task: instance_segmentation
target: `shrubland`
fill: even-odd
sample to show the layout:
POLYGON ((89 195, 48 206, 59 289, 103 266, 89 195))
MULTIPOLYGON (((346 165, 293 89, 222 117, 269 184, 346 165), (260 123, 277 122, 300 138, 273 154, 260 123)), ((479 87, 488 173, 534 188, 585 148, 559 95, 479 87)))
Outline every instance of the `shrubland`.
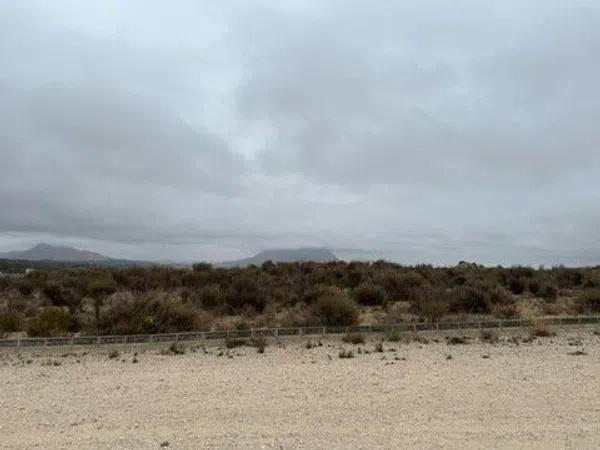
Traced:
POLYGON ((245 327, 342 326, 376 322, 431 321, 455 320, 468 316, 510 318, 530 315, 532 307, 547 314, 592 314, 600 312, 600 268, 575 268, 485 267, 473 264, 460 264, 454 267, 404 266, 383 261, 371 263, 359 262, 304 263, 271 263, 243 268, 216 268, 207 263, 197 263, 190 270, 164 267, 103 268, 50 267, 27 274, 0 277, 0 335, 21 331, 33 336, 53 336, 73 334, 124 334, 174 332, 245 327))

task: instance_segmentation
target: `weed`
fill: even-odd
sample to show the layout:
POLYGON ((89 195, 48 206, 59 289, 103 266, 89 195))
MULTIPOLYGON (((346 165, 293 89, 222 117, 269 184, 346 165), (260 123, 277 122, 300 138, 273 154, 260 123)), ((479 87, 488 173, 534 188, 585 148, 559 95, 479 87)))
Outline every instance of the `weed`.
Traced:
POLYGON ((498 342, 499 338, 497 332, 494 330, 487 330, 485 329, 481 331, 480 336, 480 341, 490 343, 494 344, 498 342))
POLYGON ((455 345, 468 344, 468 338, 464 336, 463 337, 457 336, 447 337, 447 345, 455 345))
POLYGON ((386 336, 387 340, 391 342, 398 342, 400 341, 402 336, 400 330, 396 329, 392 329, 386 336))
POLYGON ((365 339, 362 333, 349 333, 344 336, 343 335, 342 341, 347 343, 351 343, 355 345, 361 344, 365 344, 365 339))
POLYGON ((354 354, 352 351, 348 350, 349 351, 343 350, 341 350, 338 355, 339 357, 339 358, 343 359, 354 358, 354 354))

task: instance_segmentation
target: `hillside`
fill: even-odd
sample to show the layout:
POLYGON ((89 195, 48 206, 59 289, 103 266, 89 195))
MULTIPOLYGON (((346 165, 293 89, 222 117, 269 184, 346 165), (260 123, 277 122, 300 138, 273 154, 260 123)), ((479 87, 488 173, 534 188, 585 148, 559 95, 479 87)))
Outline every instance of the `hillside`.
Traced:
POLYGON ((97 253, 65 246, 56 246, 42 243, 24 251, 13 251, 5 253, 0 253, 0 272, 11 273, 19 273, 24 272, 26 268, 43 269, 50 269, 84 267, 146 267, 158 265, 159 264, 146 261, 141 261, 118 259, 111 258, 97 253))
POLYGON ((0 258, 7 259, 29 261, 46 261, 69 262, 88 262, 109 261, 111 258, 101 255, 101 254, 65 246, 57 246, 41 243, 25 251, 13 251, 2 254, 0 252, 0 258))

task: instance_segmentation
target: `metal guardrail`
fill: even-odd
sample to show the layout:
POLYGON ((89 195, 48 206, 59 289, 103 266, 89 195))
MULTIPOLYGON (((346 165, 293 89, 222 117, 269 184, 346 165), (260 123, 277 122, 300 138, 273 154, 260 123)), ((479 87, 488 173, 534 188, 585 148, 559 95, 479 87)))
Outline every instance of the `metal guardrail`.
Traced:
POLYGON ((125 344, 162 342, 176 342, 233 339, 248 339, 259 336, 270 337, 305 336, 352 333, 381 333, 398 332, 403 333, 425 331, 443 331, 477 329, 499 329, 528 327, 536 323, 562 326, 600 324, 600 316, 571 316, 567 317, 552 317, 533 319, 508 319, 473 321, 457 322, 440 322, 436 323, 420 322, 392 324, 329 327, 325 326, 309 327, 267 328, 239 330, 192 332, 158 334, 81 336, 46 338, 28 338, 6 339, 0 340, 0 348, 17 347, 44 347, 71 345, 92 345, 125 344))

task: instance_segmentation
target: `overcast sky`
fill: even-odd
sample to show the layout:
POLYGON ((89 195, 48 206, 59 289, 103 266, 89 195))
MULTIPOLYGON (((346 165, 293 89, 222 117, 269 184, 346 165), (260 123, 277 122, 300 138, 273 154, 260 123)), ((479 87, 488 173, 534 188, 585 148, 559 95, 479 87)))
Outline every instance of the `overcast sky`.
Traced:
POLYGON ((0 251, 25 248, 39 242, 73 245, 116 257, 185 260, 229 260, 272 247, 327 246, 344 258, 385 258, 404 263, 452 264, 464 259, 489 264, 600 264, 600 3, 595 0, 404 1, 378 2, 340 0, 256 1, 21 1, 0 1, 0 251))

